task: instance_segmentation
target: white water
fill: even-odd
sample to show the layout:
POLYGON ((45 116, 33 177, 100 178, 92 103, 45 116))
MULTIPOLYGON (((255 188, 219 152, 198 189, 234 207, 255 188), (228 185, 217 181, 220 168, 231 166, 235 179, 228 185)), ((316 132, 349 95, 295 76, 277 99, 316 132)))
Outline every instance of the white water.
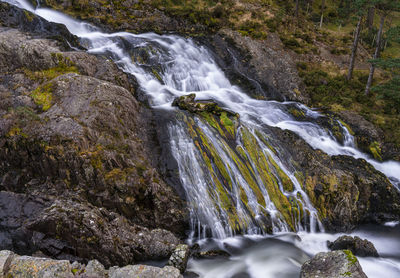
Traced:
MULTIPOLYGON (((348 155, 366 160, 389 178, 397 188, 400 184, 400 163, 394 161, 378 162, 355 148, 351 142, 342 145, 331 135, 315 123, 297 121, 283 108, 289 103, 282 103, 252 99, 237 87, 232 85, 215 63, 211 56, 205 48, 197 45, 191 40, 171 35, 162 36, 151 33, 136 35, 129 33, 122 32, 111 34, 102 33, 95 27, 89 24, 78 21, 59 12, 43 8, 34 9, 28 1, 18 0, 5 0, 8 2, 33 12, 49 21, 64 24, 72 34, 88 41, 88 51, 94 53, 104 53, 109 51, 118 65, 128 72, 135 75, 138 79, 140 84, 151 98, 153 107, 171 109, 171 103, 175 97, 195 92, 198 100, 214 99, 225 107, 240 114, 242 121, 248 121, 253 124, 275 126, 295 132, 308 142, 313 148, 322 150, 330 155, 348 155), (132 43, 135 47, 140 45, 145 46, 154 44, 160 47, 155 54, 164 71, 161 75, 165 84, 161 84, 159 80, 133 63, 131 59, 118 44, 121 37, 132 43)), ((308 116, 319 117, 319 114, 302 105, 298 105, 308 116)))
MULTIPOLYGON (((223 258, 208 260, 200 260, 190 259, 188 266, 188 270, 200 274, 202 278, 229 278, 239 274, 247 274, 251 277, 274 278, 276 277, 295 278, 299 277, 300 268, 302 264, 320 252, 328 252, 327 241, 333 241, 344 234, 307 233, 301 231, 296 234, 290 233, 282 233, 271 236, 249 236, 229 238, 222 240, 207 241, 205 240, 199 242, 204 250, 211 250, 217 248, 229 251, 232 255, 228 258, 223 258)), ((369 278, 392 277, 400 277, 400 254, 399 229, 388 228, 384 229, 357 231, 352 234, 364 238, 368 238, 375 246, 379 254, 384 257, 378 258, 358 258, 363 270, 369 278)))
MULTIPOLYGON (((268 125, 290 130, 298 134, 313 147, 322 150, 330 155, 342 154, 365 159, 377 169, 389 177, 395 186, 400 187, 400 163, 392 161, 379 163, 355 148, 354 139, 344 127, 344 144, 338 143, 334 137, 315 123, 297 121, 285 108, 294 103, 256 100, 249 97, 237 87, 232 85, 213 60, 207 49, 196 44, 191 40, 172 35, 162 36, 150 33, 138 35, 122 32, 111 34, 104 33, 89 24, 80 22, 53 10, 40 8, 35 10, 27 1, 6 0, 8 2, 33 12, 50 21, 65 24, 70 32, 80 37, 90 53, 108 54, 123 70, 136 76, 140 85, 149 97, 152 107, 160 109, 173 109, 171 103, 175 97, 194 92, 200 100, 213 99, 225 107, 240 114, 242 122, 254 128, 268 125), (159 73, 163 82, 159 81, 154 74, 138 61, 134 62, 131 57, 121 45, 121 38, 130 43, 133 47, 151 48, 149 60, 159 66, 159 73)), ((207 277, 229 277, 244 270, 253 277, 289 277, 291 272, 298 274, 299 265, 307 258, 304 253, 312 255, 320 251, 326 251, 325 239, 335 239, 339 235, 313 234, 300 232, 301 243, 278 235, 280 241, 291 241, 291 247, 278 245, 262 248, 253 248, 223 263, 201 265, 201 262, 192 262, 191 268, 207 277), (287 273, 282 273, 282 269, 286 269, 287 273)), ((216 212, 212 200, 208 195, 207 189, 212 183, 206 170, 199 163, 200 159, 192 140, 185 132, 183 127, 175 126, 170 128, 171 147, 177 156, 182 183, 190 185, 186 187, 186 192, 199 207, 192 210, 193 221, 200 221, 192 224, 199 229, 198 234, 204 238, 207 228, 211 229, 215 238, 225 238, 234 234, 226 225, 227 217, 223 211, 216 212)), ((383 273, 390 277, 400 277, 400 264, 398 260, 390 259, 360 259, 362 266, 369 277, 380 277, 383 273)), ((288 165, 281 162, 275 155, 274 159, 295 184, 294 196, 298 191, 303 197, 305 206, 311 213, 311 228, 317 225, 315 212, 288 165)), ((240 180, 240 175, 212 132, 208 134, 215 146, 220 148, 219 153, 223 156, 232 171, 231 175, 236 175, 240 180)), ((377 245, 378 251, 384 250, 383 245, 395 246, 395 242, 376 238, 372 235, 367 236, 377 245)), ((250 227, 246 232, 251 235, 262 232, 249 224, 253 221, 243 212, 240 219, 250 227)), ((318 118, 319 114, 300 104, 294 104, 309 117, 318 118)), ((257 214, 260 209, 251 194, 251 190, 246 190, 250 206, 257 214)), ((273 216, 276 209, 265 192, 266 209, 273 216)), ((279 231, 284 231, 288 228, 277 219, 274 227, 279 231)), ((228 238, 224 241, 240 244, 241 240, 228 238)), ((272 155, 268 147, 263 146, 263 151, 272 155)), ((237 204, 238 212, 243 211, 241 204, 237 204)), ((245 188, 247 183, 238 180, 245 188)), ((301 231, 303 227, 299 225, 297 229, 301 231)), ((389 223, 393 227, 397 223, 389 223)))

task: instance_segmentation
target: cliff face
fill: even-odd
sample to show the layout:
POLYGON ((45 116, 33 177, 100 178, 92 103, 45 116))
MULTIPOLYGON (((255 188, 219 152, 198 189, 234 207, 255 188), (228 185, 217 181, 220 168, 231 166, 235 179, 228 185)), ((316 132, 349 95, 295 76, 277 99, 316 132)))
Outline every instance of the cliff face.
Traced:
MULTIPOLYGON (((185 205, 173 189, 165 184, 156 167, 155 152, 154 126, 152 112, 135 101, 135 82, 108 60, 77 51, 66 51, 61 41, 43 38, 67 31, 59 25, 43 35, 41 30, 29 34, 3 26, 9 21, 3 20, 0 29, 1 84, 0 89, 0 176, 1 200, 7 212, 2 215, 4 247, 29 253, 39 250, 56 258, 97 258, 106 265, 130 263, 134 261, 167 256, 183 235, 186 227, 185 205)), ((1 3, 0 8, 3 13, 8 10, 29 23, 42 22, 48 25, 44 20, 1 3)))

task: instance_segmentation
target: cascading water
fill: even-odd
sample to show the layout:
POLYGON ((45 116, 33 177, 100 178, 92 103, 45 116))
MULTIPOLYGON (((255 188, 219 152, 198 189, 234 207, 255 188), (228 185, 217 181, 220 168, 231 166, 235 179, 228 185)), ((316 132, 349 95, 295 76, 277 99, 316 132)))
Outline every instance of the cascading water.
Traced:
POLYGON ((79 37, 91 53, 105 54, 110 57, 125 71, 135 76, 154 109, 174 109, 171 104, 175 97, 195 92, 198 100, 212 99, 224 107, 240 115, 240 128, 231 132, 233 141, 213 130, 212 123, 195 116, 181 115, 185 124, 179 123, 181 119, 169 125, 169 130, 172 152, 178 162, 181 181, 186 191, 191 210, 193 232, 202 238, 209 229, 215 238, 225 238, 238 232, 251 233, 263 233, 268 230, 264 223, 270 223, 273 232, 295 230, 323 230, 316 211, 303 190, 290 163, 281 155, 275 152, 262 128, 266 125, 291 130, 299 135, 314 148, 322 150, 330 155, 342 154, 365 159, 377 169, 387 175, 396 187, 400 185, 400 164, 396 162, 378 162, 357 150, 352 137, 345 127, 339 123, 343 130, 344 144, 340 144, 334 136, 315 123, 308 121, 298 121, 288 111, 288 107, 295 107, 310 118, 317 118, 322 116, 298 103, 256 100, 251 98, 237 87, 232 85, 215 63, 207 49, 196 44, 191 40, 172 35, 161 36, 151 33, 138 35, 122 32, 111 34, 103 33, 89 24, 77 21, 59 12, 42 8, 35 9, 26 1, 8 0, 8 2, 33 12, 50 21, 65 24, 69 31, 79 37), (146 57, 139 55, 140 50, 145 50, 146 57))
MULTIPOLYGON (((338 235, 303 233, 307 231, 323 231, 317 212, 303 190, 295 168, 283 153, 276 151, 276 141, 265 126, 277 127, 295 132, 315 149, 320 149, 330 155, 342 154, 364 159, 388 177, 396 187, 400 188, 400 163, 392 161, 379 163, 356 149, 354 139, 346 128, 339 122, 343 140, 340 144, 333 134, 309 119, 319 119, 321 115, 298 103, 256 100, 251 98, 237 87, 233 86, 216 64, 207 49, 198 45, 191 40, 172 35, 160 36, 152 33, 137 35, 122 32, 111 34, 103 33, 92 25, 77 21, 59 12, 41 8, 34 8, 25 0, 5 0, 10 3, 35 13, 50 21, 64 24, 70 32, 81 38, 81 43, 92 53, 107 55, 123 70, 135 76, 153 108, 174 110, 177 118, 168 124, 171 152, 178 163, 180 179, 185 189, 192 216, 192 237, 205 238, 211 233, 213 238, 220 239, 219 244, 227 244, 242 251, 244 241, 251 246, 229 261, 193 262, 188 267, 205 277, 230 277, 245 270, 253 277, 298 277, 299 264, 307 258, 301 250, 311 254, 326 250, 325 238, 333 239, 338 235), (223 116, 218 120, 225 121, 223 126, 216 119, 191 115, 172 107, 173 98, 195 92, 198 100, 214 100, 223 107, 240 115, 240 120, 223 116), (288 231, 300 231, 301 242, 296 241, 296 237, 278 236, 246 239, 228 238, 239 232, 249 235, 288 231), (297 120, 289 111, 293 108, 305 115, 303 120, 297 120)), ((372 276, 379 277, 377 265, 394 275, 400 274, 400 264, 396 258, 383 261, 361 261, 372 276)), ((385 240, 372 237, 379 244, 385 240)), ((390 240, 390 246, 395 246, 396 242, 390 240)))

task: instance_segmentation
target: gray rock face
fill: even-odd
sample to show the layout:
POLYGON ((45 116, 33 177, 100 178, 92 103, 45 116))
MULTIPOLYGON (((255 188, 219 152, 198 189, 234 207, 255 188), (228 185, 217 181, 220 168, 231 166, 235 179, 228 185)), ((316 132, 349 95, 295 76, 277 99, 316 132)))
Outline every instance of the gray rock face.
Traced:
POLYGON ((125 278, 129 277, 150 278, 183 278, 178 269, 171 266, 165 266, 164 268, 160 268, 151 266, 142 265, 138 265, 130 266, 132 265, 121 268, 110 268, 109 273, 109 278, 125 278))
POLYGON ((366 257, 370 256, 373 257, 377 257, 379 256, 377 251, 374 245, 369 241, 365 239, 363 240, 357 236, 354 237, 345 235, 340 237, 333 242, 328 242, 328 247, 332 250, 351 250, 354 255, 362 257, 366 257))
POLYGON ((346 250, 347 251, 335 251, 323 253, 324 252, 319 253, 311 260, 304 263, 301 269, 300 278, 337 278, 344 277, 363 278, 367 278, 360 265, 356 257, 350 251, 346 250))
POLYGON ((181 274, 182 273, 186 270, 187 263, 189 258, 190 252, 189 246, 185 244, 179 244, 175 249, 172 254, 169 260, 168 265, 172 266, 180 270, 181 274))
MULTIPOLYGON (((8 19, 0 21, 0 188, 0 222, 3 228, 0 232, 0 248, 13 250, 21 254, 32 254, 38 251, 53 258, 82 262, 91 259, 97 259, 106 266, 131 264, 138 260, 168 258, 179 241, 177 237, 183 234, 186 228, 186 214, 183 201, 164 181, 157 168, 157 141, 154 137, 154 121, 152 113, 138 103, 134 96, 136 83, 107 59, 82 52, 65 52, 58 42, 36 32, 35 37, 6 26, 12 25, 8 19)), ((9 14, 2 9, 10 5, 0 5, 0 18, 9 14)), ((19 24, 14 26, 23 29, 19 24)))
POLYGON ((304 87, 298 74, 295 63, 292 58, 284 48, 277 34, 269 34, 267 38, 262 41, 243 36, 239 33, 235 31, 225 29, 218 32, 210 41, 212 47, 221 60, 220 64, 228 73, 234 82, 243 87, 248 87, 248 90, 259 96, 280 100, 284 99, 308 103, 308 97, 304 91, 304 87), (247 76, 248 80, 243 80, 241 76, 247 76), (251 83, 252 80, 257 82, 251 83))

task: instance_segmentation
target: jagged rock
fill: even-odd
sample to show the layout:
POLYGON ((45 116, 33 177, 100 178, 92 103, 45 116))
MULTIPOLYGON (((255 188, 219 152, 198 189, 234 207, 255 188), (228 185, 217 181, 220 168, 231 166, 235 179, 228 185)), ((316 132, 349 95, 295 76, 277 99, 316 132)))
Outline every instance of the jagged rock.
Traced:
POLYGON ((328 247, 332 250, 351 250, 354 255, 362 257, 379 257, 378 253, 374 245, 369 241, 365 239, 363 240, 357 236, 354 237, 345 235, 340 237, 333 242, 328 242, 328 247))
POLYGON ((132 265, 134 266, 129 265, 122 268, 110 268, 109 273, 109 278, 124 278, 128 277, 151 278, 157 278, 161 277, 166 278, 183 278, 178 269, 171 266, 166 266, 162 268, 144 265, 132 265))
POLYGON ((48 278, 52 277, 57 278, 69 278, 73 277, 70 262, 65 260, 61 261, 54 260, 50 259, 29 257, 27 256, 18 256, 13 259, 11 263, 6 277, 27 278, 48 278))
POLYGON ((184 244, 179 244, 175 249, 172 254, 169 260, 168 265, 172 266, 180 270, 181 274, 182 273, 186 270, 187 263, 189 258, 190 250, 188 245, 184 244))
POLYGON ((344 251, 335 251, 323 253, 324 252, 319 253, 312 259, 304 263, 301 269, 300 278, 312 278, 333 277, 337 278, 342 277, 367 278, 360 265, 357 259, 350 251, 346 250, 344 251))

